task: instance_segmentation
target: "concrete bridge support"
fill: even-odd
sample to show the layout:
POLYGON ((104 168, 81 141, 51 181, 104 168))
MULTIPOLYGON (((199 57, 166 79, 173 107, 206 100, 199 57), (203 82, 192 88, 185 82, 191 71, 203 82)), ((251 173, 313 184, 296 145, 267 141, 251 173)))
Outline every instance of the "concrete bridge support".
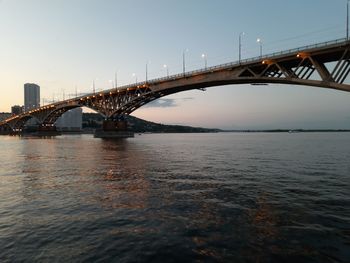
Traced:
POLYGON ((127 121, 123 118, 119 118, 117 119, 108 119, 103 121, 102 129, 97 129, 95 132, 94 137, 97 138, 113 139, 134 137, 134 133, 128 130, 128 126, 127 121))
POLYGON ((35 134, 35 135, 40 136, 54 136, 61 135, 61 134, 57 129, 55 125, 48 125, 42 124, 38 127, 38 131, 35 134))

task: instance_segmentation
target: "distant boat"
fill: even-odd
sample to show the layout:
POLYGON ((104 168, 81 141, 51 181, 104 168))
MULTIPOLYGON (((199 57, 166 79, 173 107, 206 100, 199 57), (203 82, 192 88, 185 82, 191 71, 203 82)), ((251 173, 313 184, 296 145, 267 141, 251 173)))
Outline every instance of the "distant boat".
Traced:
POLYGON ((297 133, 301 131, 295 130, 289 130, 288 133, 297 133))

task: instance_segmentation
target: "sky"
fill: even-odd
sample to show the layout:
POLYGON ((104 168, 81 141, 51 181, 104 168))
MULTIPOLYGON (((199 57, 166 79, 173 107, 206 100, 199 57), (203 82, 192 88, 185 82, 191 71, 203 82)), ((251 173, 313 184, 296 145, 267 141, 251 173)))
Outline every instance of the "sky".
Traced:
MULTIPOLYGON (((242 59, 259 56, 258 38, 262 39, 264 54, 345 37, 346 33, 346 0, 187 0, 0 0, 0 112, 9 112, 12 105, 23 105, 23 83, 40 84, 42 103, 70 97, 77 93, 91 92, 94 81, 96 90, 111 89, 116 71, 118 86, 144 80, 146 64, 148 68, 148 79, 166 76, 167 72, 163 65, 167 65, 170 74, 182 72, 182 54, 185 49, 187 71, 204 67, 204 61, 200 54, 206 54, 209 66, 238 60, 238 39, 241 32, 245 33, 242 37, 242 59)), ((297 129, 350 129, 350 93, 322 88, 275 84, 266 86, 232 85, 209 88, 205 91, 188 91, 171 95, 137 110, 131 114, 147 120, 168 124, 177 124, 228 129, 272 129, 276 128, 297 129)))

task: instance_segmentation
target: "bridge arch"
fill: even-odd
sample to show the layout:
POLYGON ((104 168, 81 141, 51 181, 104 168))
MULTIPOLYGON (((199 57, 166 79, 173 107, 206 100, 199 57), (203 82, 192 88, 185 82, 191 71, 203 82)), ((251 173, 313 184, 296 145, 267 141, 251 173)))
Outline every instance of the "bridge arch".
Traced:
POLYGON ((81 107, 83 106, 77 104, 75 105, 65 105, 61 107, 58 107, 49 112, 43 119, 42 121, 42 125, 54 125, 58 119, 59 118, 65 113, 70 110, 81 107))
POLYGON ((25 125, 30 119, 34 119, 35 120, 39 123, 40 123, 40 120, 35 116, 28 114, 27 114, 20 117, 15 121, 11 123, 7 124, 14 130, 12 131, 19 131, 23 130, 23 129, 25 125))
POLYGON ((170 95, 185 91, 196 90, 205 90, 206 88, 222 86, 231 85, 254 84, 280 84, 285 85, 306 86, 339 90, 349 92, 348 87, 345 88, 345 89, 335 84, 325 82, 321 80, 302 80, 290 78, 282 78, 260 77, 259 78, 253 77, 248 77, 244 78, 235 78, 224 80, 219 80, 210 82, 206 81, 199 82, 192 84, 180 86, 176 86, 171 88, 161 89, 145 93, 140 96, 135 96, 121 107, 112 112, 112 116, 127 115, 148 103, 160 98, 170 95))

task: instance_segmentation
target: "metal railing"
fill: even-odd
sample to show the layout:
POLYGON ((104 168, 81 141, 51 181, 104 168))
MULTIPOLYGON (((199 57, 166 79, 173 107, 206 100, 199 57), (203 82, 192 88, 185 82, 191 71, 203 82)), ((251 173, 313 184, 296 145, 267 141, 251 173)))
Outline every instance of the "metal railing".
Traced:
MULTIPOLYGON (((184 73, 180 73, 164 77, 157 78, 146 81, 138 82, 121 86, 117 88, 117 89, 122 90, 133 87, 138 86, 142 86, 148 84, 153 84, 165 81, 181 79, 181 78, 188 77, 202 73, 211 72, 217 70, 221 70, 238 66, 249 63, 260 61, 265 59, 269 59, 279 57, 279 56, 293 54, 302 51, 306 51, 311 49, 318 48, 328 47, 334 45, 345 44, 350 42, 345 38, 338 39, 319 43, 304 46, 296 48, 285 50, 263 55, 237 61, 226 63, 204 68, 201 68, 197 70, 189 71, 184 73)), ((109 89, 102 92, 102 93, 107 92, 116 91, 115 87, 114 89, 109 89)), ((91 96, 92 94, 88 95, 91 96)))

